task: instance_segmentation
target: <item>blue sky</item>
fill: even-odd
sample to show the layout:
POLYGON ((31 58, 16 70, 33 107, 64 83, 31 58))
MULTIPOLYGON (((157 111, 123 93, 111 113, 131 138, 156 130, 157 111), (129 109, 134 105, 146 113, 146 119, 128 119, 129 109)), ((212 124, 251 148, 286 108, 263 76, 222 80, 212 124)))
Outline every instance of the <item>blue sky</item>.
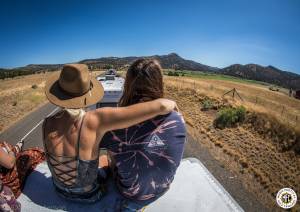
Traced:
POLYGON ((124 1, 62 0, 29 0, 25 1, 2 0, 0 4, 0 67, 14 67, 37 63, 67 63, 89 58, 97 58, 107 56, 140 56, 175 52, 184 58, 191 59, 212 66, 223 67, 236 63, 246 64, 253 63, 264 65, 273 65, 284 70, 300 73, 300 0, 209 0, 205 1, 197 0, 154 0, 124 1))

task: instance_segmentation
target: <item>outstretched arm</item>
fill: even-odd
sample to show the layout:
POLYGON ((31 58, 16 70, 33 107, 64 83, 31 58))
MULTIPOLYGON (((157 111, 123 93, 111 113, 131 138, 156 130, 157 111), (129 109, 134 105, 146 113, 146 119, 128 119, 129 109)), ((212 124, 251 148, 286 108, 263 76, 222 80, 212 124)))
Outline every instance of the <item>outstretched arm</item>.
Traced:
POLYGON ((151 101, 143 103, 140 103, 126 107, 122 107, 114 108, 109 107, 97 109, 95 112, 99 118, 99 129, 104 132, 119 129, 126 128, 152 118, 158 115, 163 115, 169 113, 177 107, 175 102, 171 100, 161 98, 151 101))

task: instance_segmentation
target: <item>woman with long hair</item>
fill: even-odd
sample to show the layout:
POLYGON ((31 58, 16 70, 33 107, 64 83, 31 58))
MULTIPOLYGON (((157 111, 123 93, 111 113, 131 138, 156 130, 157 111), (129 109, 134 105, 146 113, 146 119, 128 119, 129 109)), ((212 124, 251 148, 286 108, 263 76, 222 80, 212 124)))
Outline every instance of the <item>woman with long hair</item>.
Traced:
MULTIPOLYGON (((186 135, 185 125, 182 117, 178 112, 174 111, 168 114, 161 115, 134 126, 124 129, 111 131, 105 135, 101 143, 101 147, 107 149, 111 160, 110 165, 113 175, 115 184, 120 195, 119 199, 115 204, 115 210, 128 211, 138 211, 140 210, 163 195, 168 189, 173 179, 182 157, 186 135)), ((164 92, 162 70, 158 61, 151 59, 139 59, 132 64, 127 71, 123 95, 120 100, 119 106, 123 107, 127 107, 138 103, 154 101, 164 96, 164 92)))
POLYGON ((105 133, 112 130, 125 128, 139 123, 156 116, 170 113, 176 107, 176 103, 170 100, 160 98, 146 103, 141 103, 126 107, 112 108, 108 107, 86 112, 84 108, 95 104, 101 100, 104 94, 103 88, 100 83, 96 79, 92 78, 87 66, 82 64, 69 64, 64 66, 61 72, 54 75, 47 80, 45 91, 46 96, 50 102, 60 107, 62 109, 54 115, 45 119, 43 126, 44 142, 44 147, 49 168, 51 172, 54 185, 59 195, 68 199, 83 202, 94 202, 98 200, 102 197, 103 191, 98 167, 99 159, 99 145, 102 138, 105 133))

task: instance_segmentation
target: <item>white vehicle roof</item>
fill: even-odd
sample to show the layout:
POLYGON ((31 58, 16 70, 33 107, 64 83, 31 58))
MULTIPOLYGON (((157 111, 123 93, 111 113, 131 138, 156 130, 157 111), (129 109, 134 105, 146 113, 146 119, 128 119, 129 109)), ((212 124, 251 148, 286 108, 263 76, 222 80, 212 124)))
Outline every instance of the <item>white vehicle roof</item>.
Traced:
POLYGON ((120 77, 116 77, 112 75, 107 75, 104 77, 97 77, 96 79, 101 82, 102 85, 104 89, 104 91, 122 91, 123 89, 124 82, 124 78, 120 77), (106 81, 107 77, 114 77, 114 80, 107 80, 106 81))
POLYGON ((107 106, 117 106, 117 104, 119 101, 123 93, 123 88, 125 80, 121 77, 116 77, 115 75, 111 75, 107 74, 104 76, 99 76, 95 78, 102 84, 102 85, 104 89, 104 95, 100 102, 97 103, 97 104, 90 106, 89 107, 90 110, 93 110, 100 107, 107 106))
MULTIPOLYGON (((177 171, 174 179, 169 190, 160 198, 158 200, 147 206, 145 211, 152 212, 160 211, 169 212, 197 211, 212 212, 243 212, 243 210, 224 188, 210 173, 200 161, 194 158, 190 158, 186 159, 183 159, 177 171)), ((58 196, 52 183, 50 171, 46 163, 41 163, 36 168, 28 177, 24 190, 18 199, 22 206, 22 211, 38 212, 79 211, 112 211, 113 206, 112 203, 115 202, 115 196, 110 191, 110 187, 108 187, 108 192, 102 200, 94 204, 84 204, 74 203, 63 199, 58 196)))

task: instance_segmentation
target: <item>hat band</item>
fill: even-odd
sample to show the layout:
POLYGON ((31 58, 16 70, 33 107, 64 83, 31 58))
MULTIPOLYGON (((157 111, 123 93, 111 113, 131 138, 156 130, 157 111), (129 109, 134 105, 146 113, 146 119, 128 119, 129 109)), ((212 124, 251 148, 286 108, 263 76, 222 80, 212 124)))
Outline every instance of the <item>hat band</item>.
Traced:
POLYGON ((90 81, 90 85, 89 89, 88 89, 85 91, 81 93, 73 93, 65 90, 61 87, 59 83, 58 84, 59 87, 61 91, 67 95, 74 97, 77 97, 82 96, 89 92, 93 87, 93 85, 92 81, 90 81))

